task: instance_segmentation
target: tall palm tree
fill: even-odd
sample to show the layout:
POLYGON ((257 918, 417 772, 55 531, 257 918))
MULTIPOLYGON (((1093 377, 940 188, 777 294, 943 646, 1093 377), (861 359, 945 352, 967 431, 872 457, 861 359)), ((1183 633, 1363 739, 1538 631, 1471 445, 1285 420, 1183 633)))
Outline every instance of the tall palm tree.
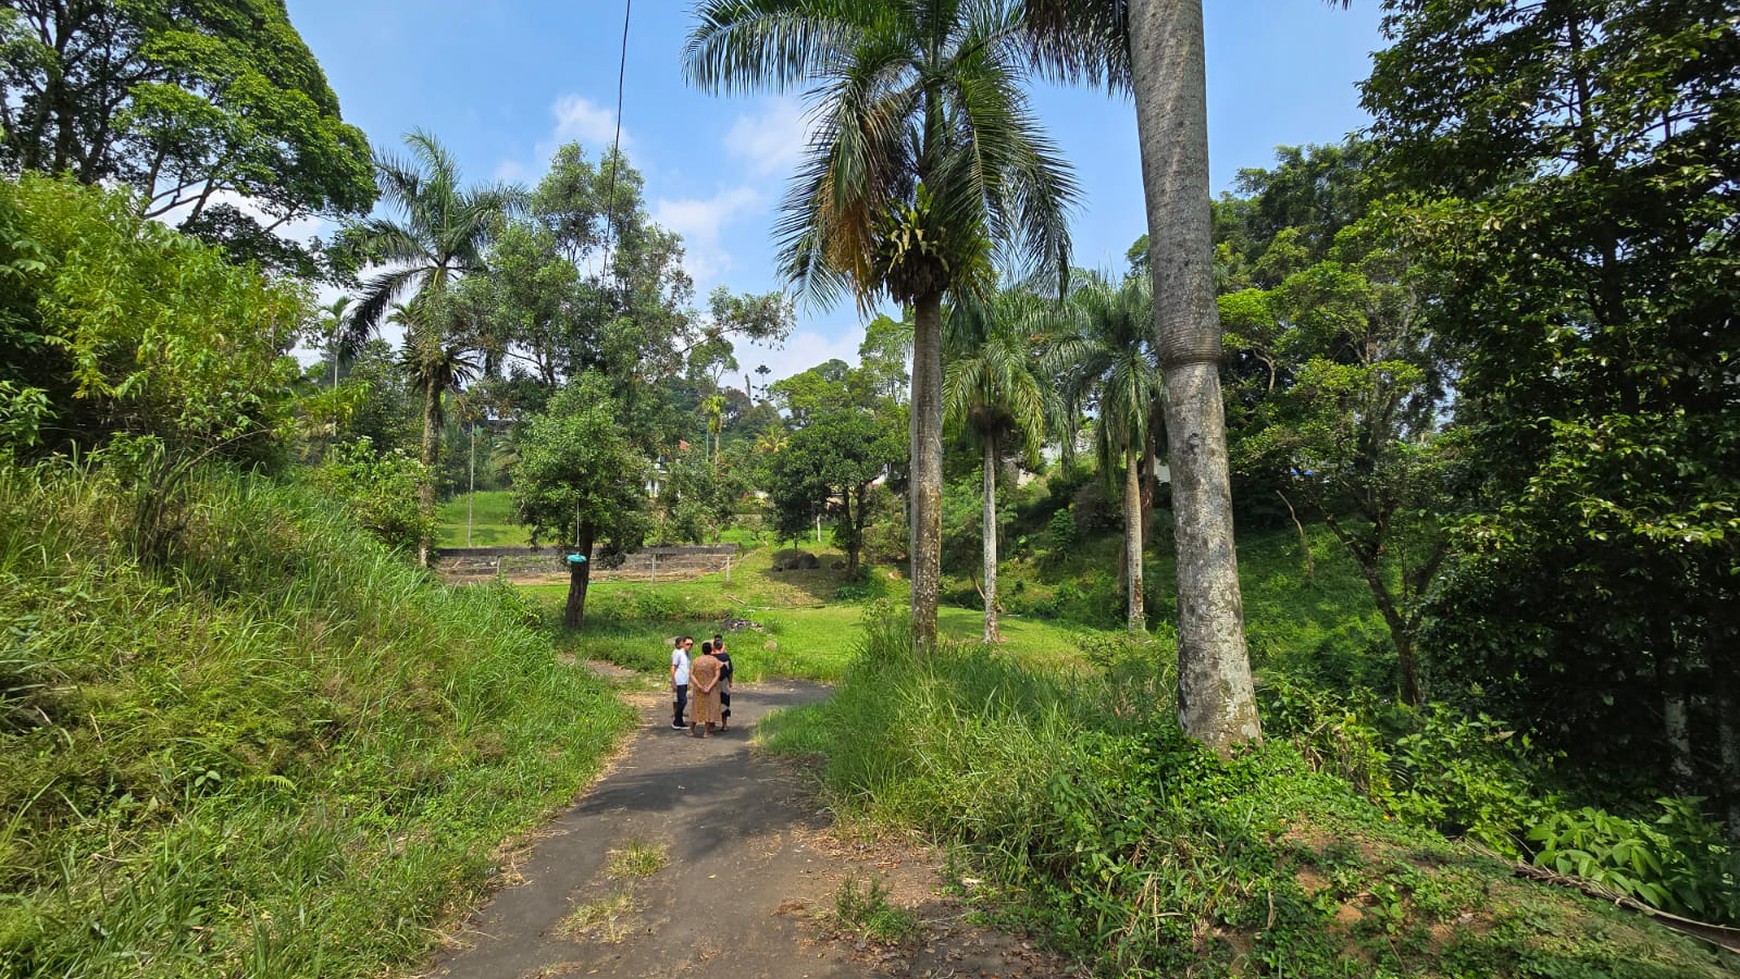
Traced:
POLYGON ((726 93, 758 89, 784 91, 806 85, 813 130, 804 162, 786 199, 780 227, 782 272, 814 297, 825 300, 849 290, 865 310, 884 298, 914 308, 911 414, 912 617, 915 641, 923 649, 935 643, 941 548, 942 306, 945 294, 969 294, 990 287, 992 255, 1056 277, 1067 269, 1067 210, 1077 193, 1067 167, 1031 112, 1023 86, 1030 74, 1022 3, 1010 0, 703 0, 683 54, 686 77, 701 89, 726 93))
POLYGON ((414 296, 441 292, 460 277, 484 269, 488 247, 500 217, 522 209, 526 195, 520 187, 501 183, 464 187, 457 162, 435 137, 419 129, 403 137, 410 156, 402 157, 381 153, 374 159, 382 203, 398 213, 397 217, 373 217, 345 230, 346 241, 366 263, 382 267, 363 283, 346 338, 352 348, 370 337, 407 291, 414 296))
POLYGON ((1047 409, 1047 390, 1036 369, 1032 339, 1052 305, 1028 292, 1008 290, 988 298, 964 297, 948 311, 944 340, 946 363, 943 387, 944 414, 968 426, 978 438, 982 449, 984 642, 1001 642, 997 609, 998 529, 996 514, 996 476, 1006 441, 1018 439, 1029 457, 1036 457, 1044 437, 1047 409))
POLYGON ((1124 483, 1123 492, 1125 575, 1127 594, 1127 628, 1134 633, 1146 630, 1143 571, 1145 525, 1140 478, 1142 456, 1148 441, 1153 404, 1161 393, 1160 373, 1149 331, 1152 320, 1151 280, 1137 275, 1115 284, 1100 274, 1081 276, 1068 295, 1072 329, 1054 338, 1047 347, 1046 364, 1061 381, 1061 399, 1070 404, 1097 403, 1099 420, 1095 428, 1095 446, 1101 473, 1108 477, 1122 465, 1124 483))
POLYGON ((327 339, 327 354, 331 361, 331 377, 332 387, 336 389, 338 382, 341 342, 349 326, 351 315, 349 308, 353 300, 351 296, 339 296, 326 306, 320 307, 321 323, 327 339))
POLYGON ((1224 755, 1235 744, 1262 740, 1245 640, 1234 542, 1224 414, 1219 382, 1221 336, 1213 273, 1202 0, 1030 0, 1028 11, 1036 60, 1058 74, 1131 92, 1136 108, 1149 230, 1149 263, 1156 295, 1154 332, 1164 378, 1166 423, 1176 542, 1179 609, 1179 718, 1183 731, 1224 755))
MULTIPOLYGON (((427 311, 425 302, 414 301, 410 304, 395 304, 387 320, 404 328, 405 340, 399 364, 422 399, 423 428, 419 458, 429 470, 419 489, 421 507, 426 514, 433 514, 436 502, 436 477, 434 469, 438 461, 446 420, 444 397, 457 392, 481 374, 476 352, 472 345, 454 332, 440 328, 438 314, 431 316, 427 311)), ((431 542, 426 540, 419 544, 419 563, 428 566, 431 542)))
MULTIPOLYGON (((484 269, 488 245, 501 217, 523 207, 524 191, 505 184, 464 187, 456 160, 432 135, 417 130, 403 137, 410 153, 408 159, 378 153, 375 163, 382 200, 398 217, 373 217, 346 230, 347 242, 365 262, 382 267, 365 281, 346 325, 341 345, 353 350, 374 333, 408 292, 412 297, 398 309, 407 326, 404 362, 423 397, 423 433, 420 457, 429 474, 420 492, 425 515, 433 515, 443 419, 442 400, 446 392, 473 376, 464 353, 471 343, 460 319, 443 299, 457 278, 484 269)), ((427 563, 427 544, 419 556, 427 563)))

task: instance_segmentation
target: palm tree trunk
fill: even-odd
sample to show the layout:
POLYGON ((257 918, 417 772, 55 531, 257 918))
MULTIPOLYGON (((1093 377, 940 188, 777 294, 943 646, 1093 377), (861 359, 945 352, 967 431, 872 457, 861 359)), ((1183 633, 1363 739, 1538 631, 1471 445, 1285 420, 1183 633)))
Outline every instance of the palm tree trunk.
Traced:
POLYGON ((1163 375, 1177 557, 1179 651, 1179 719, 1184 732, 1225 756, 1235 744, 1262 740, 1245 642, 1232 520, 1224 414, 1218 375, 1221 341, 1213 278, 1202 0, 1132 0, 1128 16, 1133 80, 1149 227, 1157 344, 1163 375))
POLYGON ((984 625, 983 640, 988 643, 1001 642, 997 613, 997 568, 998 562, 996 500, 997 441, 995 433, 988 433, 984 438, 983 483, 983 523, 984 625))
POLYGON ((1124 503, 1127 594, 1127 628, 1131 633, 1146 632, 1143 568, 1143 534, 1144 530, 1140 463, 1141 455, 1135 444, 1126 446, 1126 466, 1124 503))
POLYGON ((910 560, 912 629, 915 645, 922 652, 935 645, 937 633, 937 612, 940 587, 942 440, 941 295, 933 294, 919 297, 915 304, 910 436, 911 441, 910 501, 911 505, 910 560))
MULTIPOLYGON (((429 383, 424 389, 423 423, 420 458, 427 471, 419 488, 420 507, 425 520, 432 520, 436 509, 436 467, 439 456, 441 428, 441 387, 429 383)), ((425 537, 419 544, 419 564, 424 567, 430 566, 432 541, 425 537)))

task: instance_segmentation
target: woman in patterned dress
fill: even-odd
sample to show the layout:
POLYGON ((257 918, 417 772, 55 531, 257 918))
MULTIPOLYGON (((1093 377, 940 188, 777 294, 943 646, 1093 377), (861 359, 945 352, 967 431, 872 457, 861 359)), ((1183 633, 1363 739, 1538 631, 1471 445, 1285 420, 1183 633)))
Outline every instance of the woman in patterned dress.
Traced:
POLYGON ((722 723, 720 687, 722 680, 722 664, 712 653, 712 642, 704 642, 701 647, 701 654, 692 662, 690 670, 690 732, 692 736, 709 737, 717 724, 722 723))

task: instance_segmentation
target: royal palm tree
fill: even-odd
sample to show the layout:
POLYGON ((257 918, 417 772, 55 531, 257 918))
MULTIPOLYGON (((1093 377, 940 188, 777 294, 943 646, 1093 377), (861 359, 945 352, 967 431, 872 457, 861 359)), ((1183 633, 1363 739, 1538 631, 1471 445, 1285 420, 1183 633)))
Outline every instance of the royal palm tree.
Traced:
POLYGON ((1221 338, 1213 270, 1202 0, 1030 0, 1027 8, 1037 61, 1058 74, 1129 92, 1135 101, 1149 231, 1149 267, 1155 287, 1154 333, 1162 371, 1177 562, 1179 620, 1179 718, 1183 731, 1224 755, 1235 744, 1262 740, 1245 640, 1234 540, 1224 414, 1219 381, 1221 338))
POLYGON ((416 130, 404 137, 409 157, 376 154, 376 179, 383 203, 399 213, 396 217, 373 217, 345 230, 345 240, 364 262, 381 268, 364 282, 350 319, 347 339, 353 348, 373 334, 394 306, 409 293, 414 297, 443 291, 461 276, 484 269, 488 246, 501 217, 521 210, 526 196, 522 188, 498 183, 475 187, 464 187, 457 162, 433 135, 416 130))
POLYGON ((993 253, 1035 273, 1060 276, 1068 266, 1067 210, 1077 194, 1067 167, 1031 113, 1024 88, 1030 68, 1022 3, 1006 0, 703 0, 683 55, 686 77, 699 88, 717 92, 806 88, 812 129, 805 162, 794 179, 778 229, 782 272, 801 289, 823 301, 850 291, 865 311, 884 299, 912 307, 914 314, 911 420, 912 617, 915 642, 924 649, 935 643, 941 543, 942 309, 945 294, 965 295, 991 288, 993 253))
MULTIPOLYGON (((427 312, 425 302, 414 301, 410 304, 395 304, 387 320, 404 328, 405 340, 399 364, 422 400, 423 429, 419 457, 429 470, 419 488, 420 502, 425 514, 434 513, 436 498, 435 472, 446 421, 444 397, 460 390, 481 373, 475 349, 455 331, 441 328, 439 314, 432 315, 427 312)), ((431 541, 424 540, 419 547, 419 563, 428 566, 431 541)), ((435 297, 425 295, 418 298, 425 301, 435 297)))
POLYGON ((349 328, 351 313, 349 308, 353 301, 351 296, 339 296, 326 306, 320 307, 321 325, 327 340, 327 354, 331 361, 331 381, 333 390, 337 388, 341 348, 341 342, 349 328))
POLYGON ((1107 478, 1121 466, 1123 470, 1124 547, 1128 629, 1133 632, 1146 631, 1143 570, 1145 528, 1140 479, 1142 453, 1147 445, 1154 401, 1160 396, 1161 382, 1151 337, 1152 299, 1150 280, 1139 275, 1115 284, 1097 273, 1079 277, 1068 295, 1069 328, 1050 340, 1045 356, 1047 366, 1060 380, 1060 400, 1070 404, 1096 403, 1095 449, 1100 471, 1107 478))
MULTIPOLYGON (((426 515, 433 515, 436 493, 435 476, 441 445, 444 394, 473 375, 467 353, 474 333, 446 300, 451 286, 462 276, 484 269, 489 242, 502 217, 523 207, 524 191, 504 184, 464 187, 456 160, 433 136, 418 130, 403 138, 411 154, 406 159, 379 153, 375 162, 381 199, 398 217, 373 217, 346 230, 346 240, 364 262, 382 267, 365 281, 346 324, 342 346, 354 349, 375 333, 396 307, 407 326, 404 362, 423 398, 423 430, 421 460, 429 472, 420 494, 426 515), (400 307, 395 302, 408 293, 411 298, 400 307)), ((426 544, 419 557, 428 557, 426 544)))
POLYGON ((1016 439, 1030 458, 1036 457, 1043 440, 1048 413, 1047 390, 1037 371, 1032 340, 1055 305, 1030 293, 1008 289, 989 297, 964 297, 948 310, 944 341, 946 363, 943 388, 945 415, 967 426, 979 440, 982 451, 984 642, 1000 642, 997 608, 998 528, 996 516, 996 478, 1004 447, 1016 439))
POLYGON ((997 466, 1001 466, 1003 448, 1018 439, 1028 459, 1037 459, 1046 432, 1047 390, 1034 359, 1034 336, 1053 304, 1022 290, 1003 290, 991 297, 965 297, 949 309, 943 337, 943 356, 948 359, 943 372, 943 413, 973 431, 983 451, 983 484, 985 496, 985 642, 1003 642, 997 625, 997 466))

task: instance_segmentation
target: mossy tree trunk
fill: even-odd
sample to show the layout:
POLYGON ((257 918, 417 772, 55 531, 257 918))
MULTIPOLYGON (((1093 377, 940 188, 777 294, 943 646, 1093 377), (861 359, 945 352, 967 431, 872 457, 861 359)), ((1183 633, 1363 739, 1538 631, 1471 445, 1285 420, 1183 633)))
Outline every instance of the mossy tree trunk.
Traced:
POLYGON ((940 589, 942 450, 941 432, 942 421, 941 294, 935 293, 918 297, 914 304, 914 338, 911 389, 910 558, 912 630, 916 648, 922 652, 934 647, 937 635, 937 611, 940 589))
POLYGON ((1163 378, 1177 558, 1179 654, 1179 720, 1185 732, 1225 757, 1234 745, 1262 740, 1244 635, 1231 507, 1224 411, 1219 380, 1221 337, 1213 277, 1202 0, 1131 0, 1128 16, 1133 93, 1136 106, 1148 220, 1156 337, 1163 378))

